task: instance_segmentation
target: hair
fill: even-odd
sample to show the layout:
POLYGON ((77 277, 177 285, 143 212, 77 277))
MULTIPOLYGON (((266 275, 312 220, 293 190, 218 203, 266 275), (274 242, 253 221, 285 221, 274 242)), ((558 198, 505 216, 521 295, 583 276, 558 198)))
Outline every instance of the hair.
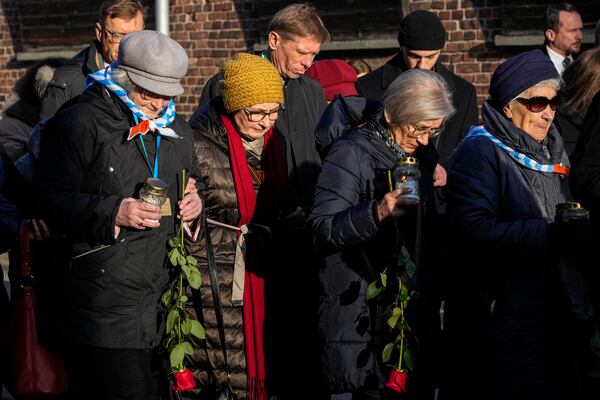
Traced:
POLYGON ((596 47, 585 51, 566 69, 562 76, 562 81, 561 94, 563 98, 563 102, 562 107, 568 111, 584 117, 591 102, 594 95, 600 92, 600 48, 596 47))
POLYGON ((561 11, 568 12, 578 12, 577 8, 571 4, 566 2, 564 3, 552 4, 547 7, 543 16, 543 28, 544 32, 549 29, 555 30, 556 31, 559 27, 559 15, 561 11))
POLYGON ((119 18, 126 20, 131 20, 140 12, 145 19, 145 9, 139 0, 106 0, 101 4, 99 12, 99 22, 102 26, 105 23, 106 19, 119 18))
POLYGON ((116 67, 111 70, 112 80, 118 85, 126 91, 129 97, 132 91, 136 86, 131 80, 126 70, 116 67))
POLYGON ((356 71, 357 74, 365 74, 371 72, 371 67, 362 59, 351 59, 346 62, 356 71))
POLYGON ((330 36, 321 19, 318 15, 314 7, 307 4, 296 3, 285 7, 277 12, 272 18, 269 24, 269 32, 275 32, 285 38, 292 36, 306 37, 315 36, 323 43, 330 40, 330 36))
POLYGON ((418 69, 410 69, 399 75, 386 90, 383 99, 385 115, 391 124, 397 125, 414 124, 422 121, 441 118, 446 120, 456 112, 452 102, 452 95, 447 84, 439 74, 433 71, 418 69))
POLYGON ((557 93, 560 87, 560 79, 558 78, 553 78, 551 79, 547 79, 539 82, 523 91, 508 102, 505 107, 507 106, 512 107, 517 98, 523 97, 527 91, 531 89, 543 86, 548 86, 554 89, 557 93))

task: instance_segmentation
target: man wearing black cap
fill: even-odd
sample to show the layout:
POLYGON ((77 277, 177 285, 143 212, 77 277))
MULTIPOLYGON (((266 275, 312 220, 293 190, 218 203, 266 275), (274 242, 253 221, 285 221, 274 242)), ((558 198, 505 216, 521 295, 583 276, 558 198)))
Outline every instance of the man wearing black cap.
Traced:
POLYGON ((176 114, 172 98, 184 93, 180 81, 187 72, 188 60, 185 50, 175 41, 158 32, 140 31, 126 35, 120 46, 117 61, 105 70, 88 75, 88 86, 77 103, 63 109, 47 122, 42 138, 41 151, 33 182, 38 207, 53 232, 64 236, 71 250, 70 266, 66 279, 68 302, 63 311, 66 317, 64 337, 68 345, 67 370, 73 399, 109 400, 114 399, 157 400, 156 368, 151 357, 159 342, 160 296, 169 279, 169 272, 164 266, 167 236, 173 233, 176 215, 185 222, 194 220, 201 212, 201 204, 198 193, 189 191, 181 201, 178 195, 181 185, 181 171, 194 166, 193 134, 186 121, 176 114), (140 189, 149 178, 158 178, 168 185, 167 199, 162 208, 140 200, 140 189))
MULTIPOLYGON (((456 145, 466 134, 470 126, 476 123, 478 118, 476 93, 473 85, 449 71, 438 61, 446 40, 446 32, 438 16, 428 11, 419 10, 406 15, 401 22, 398 37, 400 48, 399 53, 383 66, 357 80, 356 86, 360 96, 381 101, 385 91, 395 78, 408 69, 416 68, 433 70, 441 75, 447 83, 453 95, 453 102, 456 112, 445 125, 443 133, 431 139, 440 156, 439 162, 446 170, 449 166, 452 154, 456 145)), ((445 185, 445 171, 443 181, 445 185)))

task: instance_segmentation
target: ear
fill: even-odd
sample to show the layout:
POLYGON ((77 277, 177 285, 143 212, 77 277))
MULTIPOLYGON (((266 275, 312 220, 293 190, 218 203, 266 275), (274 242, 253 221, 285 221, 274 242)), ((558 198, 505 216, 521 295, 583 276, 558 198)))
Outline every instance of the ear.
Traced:
POLYGON ((506 105, 502 108, 504 109, 502 109, 507 118, 510 119, 512 118, 512 113, 511 108, 509 104, 506 105))
POLYGON ((552 29, 547 29, 545 32, 545 38, 550 42, 554 42, 556 36, 556 32, 552 29))
POLYGON ((96 22, 95 27, 95 31, 97 40, 100 42, 101 40, 102 32, 102 28, 100 24, 101 23, 96 22))
POLYGON ((268 37, 268 45, 271 50, 275 50, 281 43, 282 38, 279 34, 273 31, 270 31, 268 37))

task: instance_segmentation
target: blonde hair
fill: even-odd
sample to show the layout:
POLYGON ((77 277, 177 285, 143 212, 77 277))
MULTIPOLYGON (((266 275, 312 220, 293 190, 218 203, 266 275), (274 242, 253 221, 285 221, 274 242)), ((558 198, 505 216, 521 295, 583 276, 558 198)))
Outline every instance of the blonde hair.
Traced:
POLYGON ((269 25, 269 32, 275 32, 288 40, 290 36, 309 37, 314 36, 318 38, 322 44, 331 38, 321 19, 314 8, 310 5, 297 3, 298 4, 292 4, 278 11, 271 19, 269 25))

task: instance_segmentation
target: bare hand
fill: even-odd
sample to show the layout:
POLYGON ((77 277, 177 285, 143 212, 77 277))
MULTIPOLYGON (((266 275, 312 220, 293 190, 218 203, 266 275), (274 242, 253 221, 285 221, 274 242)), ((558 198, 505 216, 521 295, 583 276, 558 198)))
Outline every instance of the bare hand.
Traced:
POLYGON ((28 235, 30 240, 41 241, 47 239, 49 236, 49 231, 45 222, 41 219, 31 219, 27 221, 29 227, 29 231, 28 235))
POLYGON ((377 212, 379 221, 383 221, 389 218, 402 216, 405 212, 403 206, 419 204, 417 200, 402 198, 402 194, 410 193, 410 189, 398 189, 388 193, 384 197, 379 203, 377 207, 377 212))
POLYGON ((179 210, 178 218, 182 219, 182 221, 187 222, 191 221, 198 217, 201 213, 202 209, 202 202, 197 192, 187 192, 183 199, 178 202, 179 210))
POLYGON ((446 185, 447 181, 447 173, 444 167, 439 164, 437 164, 434 170, 433 175, 433 186, 436 187, 442 187, 446 185))
POLYGON ((156 228, 160 226, 160 218, 159 207, 155 205, 142 202, 134 198, 124 198, 120 205, 116 219, 116 227, 128 227, 142 230, 148 228, 156 228))

